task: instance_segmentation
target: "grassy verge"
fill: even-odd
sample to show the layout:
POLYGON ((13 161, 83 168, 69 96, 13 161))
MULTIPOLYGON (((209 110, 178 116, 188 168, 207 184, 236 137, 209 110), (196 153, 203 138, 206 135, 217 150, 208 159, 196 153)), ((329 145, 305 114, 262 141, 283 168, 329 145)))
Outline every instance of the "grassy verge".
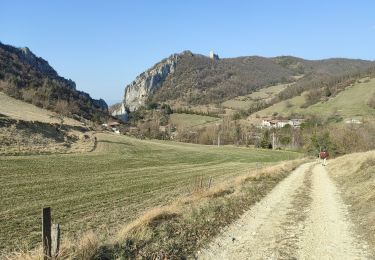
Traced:
POLYGON ((366 240, 373 254, 375 255, 375 151, 371 151, 369 152, 352 154, 340 157, 330 163, 329 167, 329 171, 334 180, 339 184, 340 191, 345 203, 349 206, 350 216, 358 229, 358 232, 362 238, 366 240))

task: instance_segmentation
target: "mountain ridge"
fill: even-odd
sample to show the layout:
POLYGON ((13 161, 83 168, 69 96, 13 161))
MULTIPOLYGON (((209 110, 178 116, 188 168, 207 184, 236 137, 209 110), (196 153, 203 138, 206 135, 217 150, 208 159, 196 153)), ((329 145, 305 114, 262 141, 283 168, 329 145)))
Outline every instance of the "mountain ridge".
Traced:
POLYGON ((162 60, 136 77, 136 79, 125 87, 122 110, 115 110, 114 115, 122 114, 126 106, 132 111, 149 102, 163 103, 180 102, 191 105, 202 104, 219 103, 237 96, 245 95, 264 87, 282 83, 305 82, 313 80, 322 81, 333 76, 338 77, 352 73, 360 73, 375 66, 375 62, 367 60, 340 58, 332 58, 320 60, 309 60, 292 56, 279 56, 270 58, 258 56, 245 56, 230 58, 215 59, 199 54, 195 54, 190 51, 184 51, 177 54, 173 54, 167 58, 162 60))
POLYGON ((63 100, 68 102, 71 107, 77 107, 75 113, 87 119, 98 119, 106 116, 108 109, 106 102, 102 99, 93 99, 88 93, 77 90, 75 82, 60 76, 52 66, 47 61, 42 58, 37 56, 27 47, 19 48, 9 45, 4 44, 0 42, 0 90, 13 97, 32 103, 36 105, 50 110, 54 110, 58 100, 63 100))

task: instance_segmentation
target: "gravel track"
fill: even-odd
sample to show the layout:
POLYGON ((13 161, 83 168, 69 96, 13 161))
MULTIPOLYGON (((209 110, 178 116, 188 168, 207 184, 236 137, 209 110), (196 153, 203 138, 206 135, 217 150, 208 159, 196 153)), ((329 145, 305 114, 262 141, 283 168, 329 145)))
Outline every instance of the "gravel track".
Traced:
POLYGON ((205 248, 198 253, 198 259, 375 259, 374 256, 370 256, 367 244, 361 240, 354 232, 353 225, 349 219, 347 207, 343 202, 334 183, 330 180, 325 167, 315 163, 306 163, 298 168, 285 179, 278 184, 264 199, 255 205, 238 220, 226 228, 205 248))

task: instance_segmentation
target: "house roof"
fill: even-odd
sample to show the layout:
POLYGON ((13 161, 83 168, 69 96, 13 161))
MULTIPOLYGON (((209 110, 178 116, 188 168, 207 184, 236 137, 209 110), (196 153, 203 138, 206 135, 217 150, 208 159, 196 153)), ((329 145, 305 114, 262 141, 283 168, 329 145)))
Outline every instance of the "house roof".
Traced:
POLYGON ((108 126, 116 126, 121 124, 118 122, 110 122, 109 121, 108 126))

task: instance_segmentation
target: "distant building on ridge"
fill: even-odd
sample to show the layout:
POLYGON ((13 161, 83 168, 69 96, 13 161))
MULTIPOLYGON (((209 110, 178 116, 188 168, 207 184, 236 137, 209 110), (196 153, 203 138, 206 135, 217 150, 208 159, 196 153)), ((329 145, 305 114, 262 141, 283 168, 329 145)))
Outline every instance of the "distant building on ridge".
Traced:
POLYGON ((219 55, 214 53, 215 52, 211 50, 209 54, 209 58, 215 60, 219 60, 219 55))

